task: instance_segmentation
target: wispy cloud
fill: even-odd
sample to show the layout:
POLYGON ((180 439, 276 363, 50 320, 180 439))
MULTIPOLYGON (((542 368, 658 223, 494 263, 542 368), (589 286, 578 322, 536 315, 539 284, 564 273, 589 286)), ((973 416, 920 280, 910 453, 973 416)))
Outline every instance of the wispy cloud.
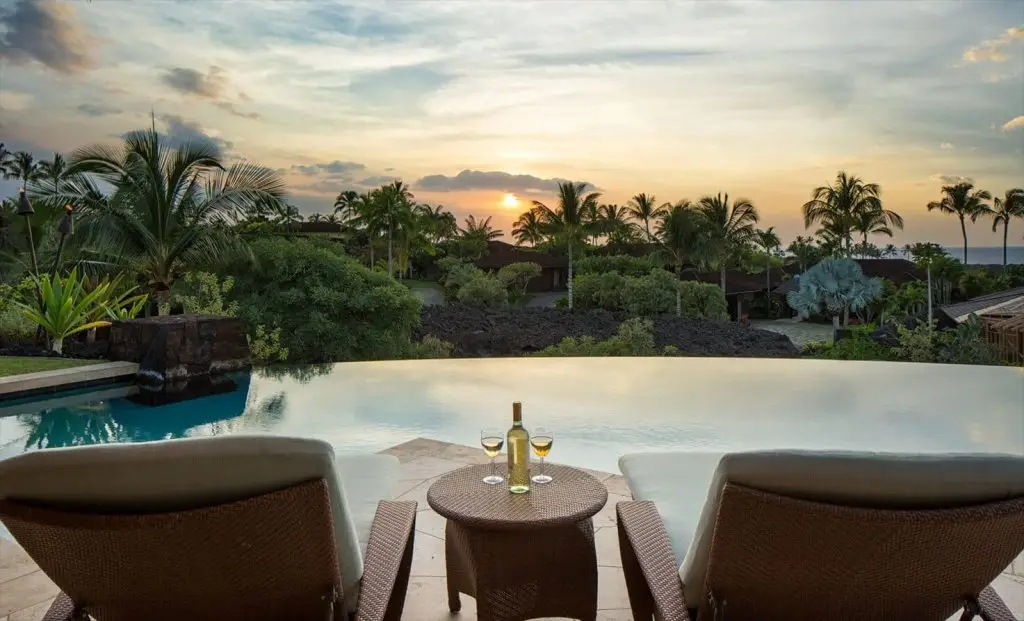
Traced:
POLYGON ((488 171, 464 170, 453 176, 435 174, 422 177, 415 182, 414 187, 429 191, 441 192, 475 190, 498 190, 508 192, 537 193, 551 193, 557 191, 558 183, 566 180, 555 178, 541 178, 526 174, 512 174, 501 171, 488 171))
POLYGON ((166 71, 160 77, 161 82, 167 86, 181 93, 208 99, 218 99, 226 88, 227 79, 222 68, 215 66, 211 66, 206 75, 194 69, 181 67, 174 67, 166 71))
POLYGON ((1024 128, 1024 115, 1020 115, 1008 121, 1002 125, 1001 130, 1005 132, 1017 129, 1024 128))
POLYGON ((5 30, 0 40, 0 58, 17 65, 36 62, 49 69, 62 74, 73 74, 87 71, 97 66, 96 51, 103 41, 98 37, 90 35, 77 20, 74 6, 55 0, 19 0, 13 7, 0 14, 0 25, 5 30))
POLYGON ((942 150, 952 150, 956 147, 951 143, 947 142, 943 142, 938 146, 942 150))
POLYGON ((83 114, 92 117, 96 117, 119 114, 123 111, 119 108, 102 104, 96 104, 84 103, 77 106, 77 110, 83 114))
POLYGON ((946 185, 955 185, 961 183, 974 183, 973 177, 955 175, 941 174, 936 174, 931 177, 932 181, 936 181, 946 185))
POLYGON ((986 40, 979 44, 968 48, 964 53, 962 58, 965 63, 990 62, 1003 62, 1007 60, 1006 49, 1016 41, 1024 41, 1024 27, 1010 27, 1000 37, 986 40))

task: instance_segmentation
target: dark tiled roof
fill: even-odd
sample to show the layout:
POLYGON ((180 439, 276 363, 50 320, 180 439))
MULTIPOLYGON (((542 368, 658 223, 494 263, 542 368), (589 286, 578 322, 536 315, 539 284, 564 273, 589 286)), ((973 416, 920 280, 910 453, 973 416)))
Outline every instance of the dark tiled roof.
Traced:
POLYGON ((293 225, 292 231, 298 233, 340 233, 342 229, 341 225, 337 223, 327 222, 303 222, 293 225))
POLYGON ((488 246, 488 252, 482 257, 474 262, 476 266, 485 269, 498 269, 515 262, 533 262, 544 268, 561 268, 567 266, 567 259, 542 252, 516 246, 500 241, 489 241, 488 246))
MULTIPOLYGON (((926 274, 911 261, 904 259, 854 259, 861 267, 864 274, 869 277, 884 278, 891 281, 898 286, 912 281, 926 279, 926 274)), ((773 294, 784 295, 799 288, 799 278, 793 278, 773 290, 773 294)))
POLYGON ((1010 289, 976 297, 969 300, 942 306, 938 309, 943 312, 952 319, 980 311, 1003 302, 1009 301, 1015 298, 1024 296, 1024 287, 1017 287, 1010 289))

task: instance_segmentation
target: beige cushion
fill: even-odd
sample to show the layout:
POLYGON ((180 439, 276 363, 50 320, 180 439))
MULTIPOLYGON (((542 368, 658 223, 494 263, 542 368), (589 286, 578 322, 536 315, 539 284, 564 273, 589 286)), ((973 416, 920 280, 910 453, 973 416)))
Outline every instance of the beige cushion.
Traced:
POLYGON ((390 498, 397 478, 398 460, 388 455, 345 456, 336 461, 332 445, 315 439, 253 435, 236 435, 130 444, 113 444, 53 449, 25 453, 0 461, 0 498, 50 503, 69 509, 140 511, 173 511, 239 500, 322 477, 328 482, 346 606, 353 611, 363 568, 363 554, 377 501, 390 498))
MULTIPOLYGON (((691 536, 687 530, 691 523, 677 519, 671 528, 679 530, 672 537, 674 546, 690 537, 679 572, 687 601, 699 601, 721 492, 725 481, 801 499, 850 505, 898 508, 935 508, 996 501, 1024 495, 1024 457, 1007 455, 955 454, 905 454, 849 452, 767 451, 728 454, 724 456, 705 487, 706 499, 691 536)), ((663 454, 661 466, 679 472, 694 462, 685 453, 678 453, 675 461, 663 454)), ((677 497, 692 502, 694 492, 680 490, 677 497)), ((638 482, 637 490, 650 489, 651 485, 638 482)), ((669 511, 679 511, 679 500, 671 500, 677 505, 669 511)), ((623 460, 635 460, 636 456, 626 456, 623 460)))

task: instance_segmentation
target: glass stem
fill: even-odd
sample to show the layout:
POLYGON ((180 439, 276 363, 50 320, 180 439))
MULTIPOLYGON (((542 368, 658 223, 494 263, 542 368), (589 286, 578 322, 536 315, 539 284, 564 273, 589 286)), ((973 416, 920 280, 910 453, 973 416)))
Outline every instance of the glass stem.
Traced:
POLYGON ((495 458, 491 457, 490 461, 491 469, 491 475, 493 478, 496 474, 496 469, 495 458))
POLYGON ((543 477, 545 473, 545 457, 541 455, 540 462, 540 473, 543 477))

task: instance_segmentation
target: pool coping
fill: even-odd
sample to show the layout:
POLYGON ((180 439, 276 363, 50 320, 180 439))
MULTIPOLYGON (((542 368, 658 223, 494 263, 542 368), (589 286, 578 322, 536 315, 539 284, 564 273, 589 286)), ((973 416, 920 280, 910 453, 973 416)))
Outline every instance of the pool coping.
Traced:
POLYGON ((0 402, 13 399, 52 393, 65 389, 88 387, 119 382, 135 376, 139 368, 139 363, 120 361, 114 361, 54 370, 0 377, 0 402))

